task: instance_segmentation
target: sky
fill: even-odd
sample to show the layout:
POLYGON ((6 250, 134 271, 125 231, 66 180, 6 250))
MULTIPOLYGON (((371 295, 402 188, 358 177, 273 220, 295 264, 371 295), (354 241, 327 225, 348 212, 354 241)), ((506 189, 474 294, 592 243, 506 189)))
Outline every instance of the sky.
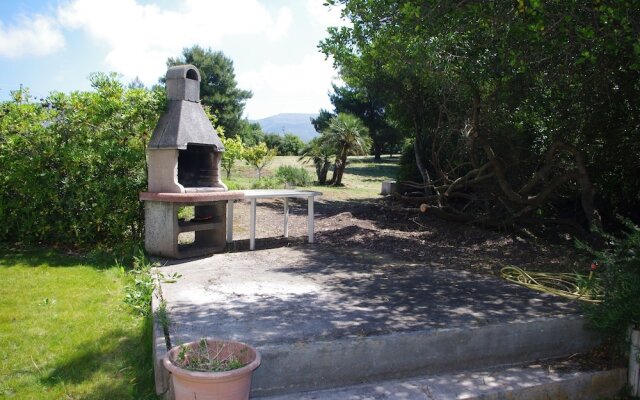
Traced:
POLYGON ((195 45, 222 52, 233 61, 239 88, 253 91, 253 97, 246 102, 245 117, 258 119, 281 113, 317 113, 321 108, 332 109, 328 96, 332 83, 339 79, 332 65, 316 47, 326 35, 327 27, 342 25, 339 8, 323 6, 324 0, 31 0, 0 0, 0 100, 7 100, 12 90, 25 86, 38 98, 46 97, 51 91, 69 92, 75 90, 91 90, 88 77, 93 72, 117 72, 125 84, 138 77, 147 87, 153 85, 166 71, 166 58, 179 56, 183 48, 195 45))

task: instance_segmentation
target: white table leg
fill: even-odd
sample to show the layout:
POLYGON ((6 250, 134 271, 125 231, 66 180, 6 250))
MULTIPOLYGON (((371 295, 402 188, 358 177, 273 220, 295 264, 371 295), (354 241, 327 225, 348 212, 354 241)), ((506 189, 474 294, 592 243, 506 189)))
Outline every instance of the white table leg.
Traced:
POLYGON ((255 198, 253 198, 252 200, 251 198, 250 221, 250 250, 254 250, 255 248, 255 244, 256 222, 256 203, 257 203, 255 198))
POLYGON ((285 197, 284 200, 284 236, 286 239, 289 235, 288 234, 288 225, 289 213, 289 209, 288 198, 285 197))
POLYGON ((309 243, 314 243, 314 196, 309 196, 308 199, 308 239, 309 243))
POLYGON ((233 214, 234 200, 227 200, 227 206, 226 229, 226 242, 228 243, 232 243, 233 241, 233 214))

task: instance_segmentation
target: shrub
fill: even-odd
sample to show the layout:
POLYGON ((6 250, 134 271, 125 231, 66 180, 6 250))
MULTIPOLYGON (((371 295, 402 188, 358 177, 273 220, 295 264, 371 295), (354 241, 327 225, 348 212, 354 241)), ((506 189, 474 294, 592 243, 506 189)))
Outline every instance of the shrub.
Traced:
POLYGON ((586 313, 594 328, 608 335, 621 345, 625 344, 628 326, 640 328, 640 266, 640 229, 629 221, 624 221, 627 231, 621 238, 602 233, 603 237, 607 239, 607 247, 602 250, 594 250, 582 243, 578 243, 578 247, 586 249, 594 255, 595 259, 594 267, 597 278, 602 288, 604 295, 603 301, 598 304, 587 306, 586 313))
POLYGON ((127 89, 112 75, 96 74, 91 76, 92 92, 54 93, 41 103, 30 103, 22 95, 0 105, 0 222, 0 240, 17 242, 54 244, 74 247, 91 246, 111 247, 126 246, 141 240, 143 231, 143 205, 138 199, 138 192, 146 189, 145 146, 165 105, 165 96, 160 90, 127 89))
POLYGON ((302 167, 286 166, 280 166, 276 171, 276 177, 290 185, 297 186, 308 186, 312 183, 312 178, 306 169, 302 167))
POLYGON ((224 184, 226 185, 228 190, 241 190, 245 189, 244 186, 237 182, 232 180, 223 180, 224 184))
POLYGON ((265 177, 267 178, 262 178, 254 182, 251 187, 253 189, 281 189, 284 185, 283 181, 278 178, 274 177, 265 177))

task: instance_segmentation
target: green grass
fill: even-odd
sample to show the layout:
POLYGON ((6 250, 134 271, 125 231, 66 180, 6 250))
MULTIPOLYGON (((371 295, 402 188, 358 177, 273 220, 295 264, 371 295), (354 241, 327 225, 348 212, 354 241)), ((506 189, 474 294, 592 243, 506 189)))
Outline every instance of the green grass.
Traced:
MULTIPOLYGON (((343 187, 314 186, 305 187, 305 189, 321 191, 325 200, 358 200, 378 197, 381 189, 381 182, 387 180, 396 178, 398 167, 397 158, 384 157, 382 162, 378 163, 373 162, 373 157, 349 157, 349 161, 343 177, 343 187)), ((274 176, 278 166, 287 165, 297 167, 301 166, 308 170, 312 177, 316 178, 315 170, 313 165, 299 161, 297 156, 278 156, 263 170, 262 177, 274 176)), ((255 169, 240 161, 233 167, 231 180, 244 189, 249 189, 256 178, 255 169)), ((330 171, 328 176, 330 179, 332 171, 330 171)))
POLYGON ((2 281, 0 294, 0 398, 33 399, 141 399, 154 398, 151 352, 151 327, 150 320, 134 315, 123 302, 125 279, 118 269, 100 261, 64 256, 51 252, 40 251, 12 252, 0 247, 0 274, 2 281))

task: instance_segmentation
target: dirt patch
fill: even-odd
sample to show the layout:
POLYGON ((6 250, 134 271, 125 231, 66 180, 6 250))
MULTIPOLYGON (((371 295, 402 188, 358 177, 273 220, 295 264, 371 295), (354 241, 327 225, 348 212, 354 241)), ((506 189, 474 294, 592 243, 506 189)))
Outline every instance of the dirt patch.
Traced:
MULTIPOLYGON (((404 209, 386 199, 381 198, 363 201, 344 201, 318 200, 315 205, 315 240, 318 246, 333 248, 357 248, 411 262, 441 268, 461 269, 497 275, 504 265, 514 265, 531 270, 560 271, 580 271, 588 268, 590 262, 575 250, 571 241, 567 239, 556 243, 510 232, 500 232, 443 220, 417 211, 404 209)), ((283 206, 280 200, 260 200, 257 212, 257 248, 266 248, 306 243, 307 201, 290 201, 289 238, 283 238, 283 206)), ((234 235, 236 250, 244 250, 248 247, 249 203, 238 203, 234 209, 234 235)))

